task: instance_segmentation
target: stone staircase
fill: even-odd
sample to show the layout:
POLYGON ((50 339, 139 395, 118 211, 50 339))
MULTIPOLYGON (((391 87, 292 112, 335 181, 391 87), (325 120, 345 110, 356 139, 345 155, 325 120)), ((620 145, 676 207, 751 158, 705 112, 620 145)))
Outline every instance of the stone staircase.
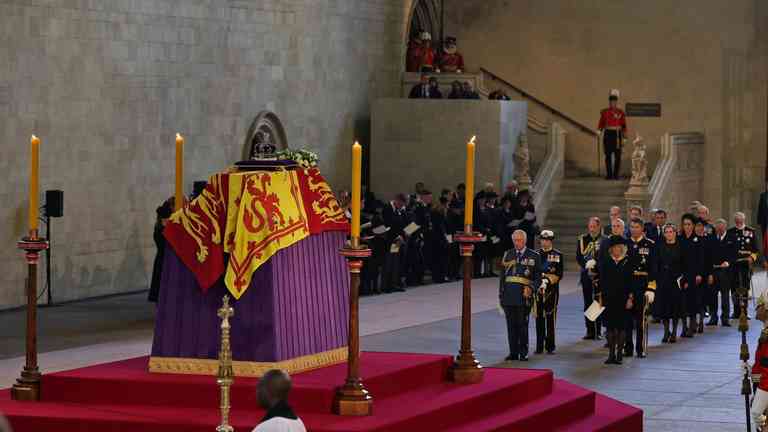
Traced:
POLYGON ((607 221, 609 206, 616 205, 622 207, 622 211, 626 213, 624 194, 628 186, 628 180, 606 180, 596 177, 576 177, 566 176, 562 181, 560 190, 553 203, 541 228, 553 230, 556 236, 555 247, 561 251, 566 257, 566 271, 575 271, 579 269, 576 260, 577 237, 586 232, 587 219, 591 216, 599 216, 603 225, 607 221))

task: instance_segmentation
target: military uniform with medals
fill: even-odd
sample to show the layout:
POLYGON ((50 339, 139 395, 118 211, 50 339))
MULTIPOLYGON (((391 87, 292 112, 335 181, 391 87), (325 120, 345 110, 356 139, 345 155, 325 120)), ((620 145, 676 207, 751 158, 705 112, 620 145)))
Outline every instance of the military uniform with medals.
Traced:
MULTIPOLYGON (((595 273, 594 268, 591 269, 587 268, 591 260, 595 266, 599 255, 600 245, 605 236, 599 234, 593 237, 589 232, 579 237, 577 247, 577 261, 581 269, 580 274, 580 281, 583 293, 584 309, 585 312, 596 298, 595 293, 594 279, 595 273)), ((586 334, 584 339, 596 339, 600 337, 601 327, 599 319, 595 322, 590 321, 585 317, 586 334)))
POLYGON ((654 241, 644 236, 637 240, 631 238, 627 241, 628 249, 627 255, 633 268, 632 289, 634 300, 630 319, 627 323, 624 355, 630 358, 635 350, 638 358, 646 358, 647 350, 647 317, 649 304, 647 297, 654 301, 656 286, 656 271, 657 267, 656 246, 654 241), (635 341, 633 345, 633 331, 635 335, 635 341), (645 294, 650 291, 654 294, 645 294))
POLYGON ((529 317, 533 301, 533 292, 539 289, 542 280, 541 271, 541 259, 536 252, 528 248, 520 250, 512 249, 506 252, 502 261, 504 272, 501 276, 499 296, 501 305, 504 311, 506 318, 510 355, 506 358, 510 360, 521 360, 526 361, 528 357, 528 333, 529 317), (526 289, 530 290, 531 295, 525 298, 526 289))
POLYGON ((741 303, 738 291, 743 290, 742 292, 747 293, 750 288, 751 277, 752 273, 751 268, 752 264, 756 262, 758 257, 758 249, 756 232, 753 228, 746 226, 740 229, 734 226, 728 230, 728 234, 732 236, 735 240, 738 251, 736 263, 732 266, 733 274, 734 290, 732 290, 733 308, 734 312, 732 318, 736 319, 740 316, 741 310, 741 303))
MULTIPOLYGON (((606 179, 618 179, 620 170, 621 156, 623 141, 627 134, 627 130, 626 115, 622 109, 615 107, 609 107, 601 111, 598 127, 598 130, 602 131, 606 170, 606 179)), ((618 101, 619 90, 611 90, 609 97, 609 101, 618 101)))
MULTIPOLYGON (((544 349, 551 355, 555 350, 555 334, 557 311, 559 300, 559 283, 562 278, 564 270, 564 257, 561 252, 553 248, 546 250, 542 248, 537 251, 542 263, 542 280, 546 279, 548 281, 545 288, 540 288, 536 295, 536 334, 537 338, 536 353, 542 353, 544 349)), ((541 239, 554 240, 554 232, 545 229, 540 235, 541 239)))

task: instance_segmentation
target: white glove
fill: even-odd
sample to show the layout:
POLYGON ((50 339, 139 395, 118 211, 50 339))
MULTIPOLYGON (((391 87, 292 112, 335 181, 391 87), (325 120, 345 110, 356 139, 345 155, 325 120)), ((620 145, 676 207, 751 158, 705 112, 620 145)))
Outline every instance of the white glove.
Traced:
POLYGON ((597 264, 595 260, 594 259, 590 259, 590 260, 586 262, 585 267, 588 270, 592 270, 596 265, 597 264))
POLYGON ((728 268, 730 265, 728 261, 725 261, 721 264, 722 268, 728 268))
POLYGON ((655 298, 655 293, 652 291, 647 291, 645 294, 645 298, 647 303, 650 304, 654 302, 655 298))

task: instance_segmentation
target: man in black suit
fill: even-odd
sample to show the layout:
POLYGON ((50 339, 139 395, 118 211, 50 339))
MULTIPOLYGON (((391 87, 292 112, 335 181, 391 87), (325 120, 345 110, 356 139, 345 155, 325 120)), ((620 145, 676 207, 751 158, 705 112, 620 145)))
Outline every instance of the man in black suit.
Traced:
POLYGON ((441 99, 442 95, 437 84, 437 80, 433 77, 429 78, 425 75, 421 75, 420 83, 415 85, 410 92, 409 98, 422 99, 441 99))
POLYGON ((721 297, 721 322, 723 326, 729 327, 730 301, 730 293, 732 289, 733 279, 731 268, 736 262, 738 248, 734 234, 727 231, 727 222, 723 219, 718 219, 714 225, 715 232, 705 244, 712 268, 707 282, 710 288, 709 307, 710 319, 707 325, 713 326, 718 324, 718 293, 721 297))
POLYGON ((663 230, 664 226, 667 222, 667 212, 663 209, 656 209, 653 213, 653 222, 646 226, 646 236, 650 239, 659 244, 664 242, 663 234, 663 230))
POLYGON ((401 262, 406 250, 406 242, 404 229, 407 225, 406 203, 407 199, 403 194, 399 194, 384 207, 382 214, 384 225, 389 228, 387 235, 387 251, 384 264, 382 286, 384 292, 404 291, 400 273, 402 267, 401 262))

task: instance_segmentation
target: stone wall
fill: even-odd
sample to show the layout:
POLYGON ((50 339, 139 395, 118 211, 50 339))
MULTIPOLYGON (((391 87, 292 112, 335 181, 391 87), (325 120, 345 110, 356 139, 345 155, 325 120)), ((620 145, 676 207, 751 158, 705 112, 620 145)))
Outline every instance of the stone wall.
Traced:
POLYGON ((513 156, 527 118, 527 105, 521 102, 478 100, 434 100, 385 98, 376 100, 372 109, 371 189, 382 199, 389 200, 397 193, 413 193, 414 183, 422 181, 436 196, 442 188, 452 188, 465 180, 466 143, 473 134, 477 136, 476 172, 475 183, 478 189, 486 182, 493 182, 499 191, 503 183, 514 176, 513 156))
MULTIPOLYGON (((729 214, 740 208, 752 214, 762 183, 766 154, 766 54, 768 50, 768 2, 761 0, 646 0, 584 1, 562 0, 487 0, 480 2, 446 0, 447 34, 457 36, 469 71, 484 67, 583 123, 596 126, 599 110, 606 106, 609 88, 620 88, 623 102, 658 102, 662 104, 662 118, 629 118, 631 136, 638 132, 647 140, 651 171, 659 155, 659 139, 665 132, 700 131, 705 133, 704 163, 705 177, 702 200, 711 205, 714 215, 729 214)), ((594 166, 594 150, 567 151, 569 165, 594 166)), ((630 151, 626 151, 624 167, 628 172, 630 151)))
POLYGON ((54 300, 61 301, 146 288, 154 252, 151 236, 156 206, 173 193, 173 134, 178 130, 186 136, 186 188, 190 193, 192 181, 204 178, 238 159, 248 126, 255 115, 268 108, 283 120, 290 146, 318 151, 322 169, 335 187, 348 187, 349 148, 356 135, 367 145, 368 137, 357 129, 368 121, 370 102, 377 97, 398 95, 410 0, 132 0, 2 0, 0 6, 0 167, 3 173, 0 247, 0 309, 22 304, 24 272, 22 254, 13 247, 24 231, 29 137, 34 132, 42 138, 41 189, 62 189, 65 193, 65 217, 54 221, 54 300))

